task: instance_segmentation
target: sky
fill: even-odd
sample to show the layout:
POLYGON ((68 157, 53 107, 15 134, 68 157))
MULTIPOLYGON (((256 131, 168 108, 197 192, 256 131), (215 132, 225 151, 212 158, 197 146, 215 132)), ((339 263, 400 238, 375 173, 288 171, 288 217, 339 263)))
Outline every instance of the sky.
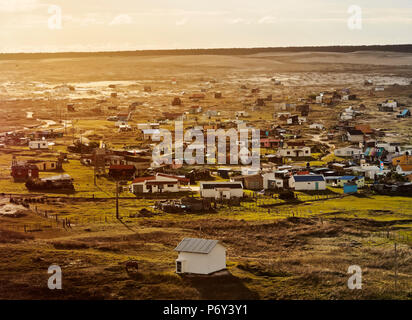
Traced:
POLYGON ((109 51, 159 49, 266 47, 301 46, 344 45, 391 44, 412 44, 412 0, 282 0, 209 0, 205 1, 195 0, 0 0, 0 52, 54 52, 77 51, 109 51))

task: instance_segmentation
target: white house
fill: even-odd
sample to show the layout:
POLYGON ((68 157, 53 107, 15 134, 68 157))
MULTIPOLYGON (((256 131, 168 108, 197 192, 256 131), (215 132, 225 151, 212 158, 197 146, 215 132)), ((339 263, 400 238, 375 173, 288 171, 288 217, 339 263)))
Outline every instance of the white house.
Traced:
POLYGON ((218 240, 214 240, 194 238, 184 238, 174 250, 178 252, 178 257, 176 260, 176 273, 208 274, 209 274, 226 269, 226 250, 224 246, 220 244, 218 240))
POLYGON ((323 130, 324 128, 323 124, 318 123, 314 123, 308 126, 310 127, 308 128, 312 129, 316 129, 323 130))
POLYGON ((353 142, 363 142, 364 140, 364 135, 362 131, 354 129, 348 129, 346 133, 347 139, 348 141, 353 142))
POLYGON ((278 155, 282 156, 283 157, 310 157, 311 155, 311 148, 309 147, 303 146, 305 147, 293 148, 283 148, 278 150, 278 155))
POLYGON ((243 184, 240 182, 200 182, 200 193, 201 197, 205 198, 224 199, 238 198, 243 197, 243 184))
POLYGON ((130 192, 135 193, 133 194, 150 193, 174 192, 180 192, 179 185, 179 180, 171 177, 167 177, 158 175, 155 176, 141 177, 134 179, 130 187, 130 192))
POLYGON ((342 147, 344 148, 339 148, 334 150, 334 154, 337 156, 342 157, 351 157, 355 155, 360 155, 363 153, 362 149, 358 148, 350 147, 342 147))
POLYGON ((158 135, 160 134, 160 130, 158 129, 144 129, 142 130, 143 134, 143 139, 146 140, 152 139, 153 134, 154 135, 158 135))
POLYGON ((358 187, 359 188, 363 188, 365 185, 365 178, 362 176, 340 176, 342 177, 337 177, 336 185, 340 187, 344 187, 345 184, 349 182, 355 182, 358 187))
POLYGON ((34 141, 30 141, 29 144, 29 148, 32 149, 49 149, 49 145, 48 141, 44 140, 36 140, 34 141))
POLYGON ((293 188, 298 191, 301 190, 325 190, 326 188, 326 183, 325 179, 323 175, 296 175, 292 176, 289 183, 291 188, 293 188))

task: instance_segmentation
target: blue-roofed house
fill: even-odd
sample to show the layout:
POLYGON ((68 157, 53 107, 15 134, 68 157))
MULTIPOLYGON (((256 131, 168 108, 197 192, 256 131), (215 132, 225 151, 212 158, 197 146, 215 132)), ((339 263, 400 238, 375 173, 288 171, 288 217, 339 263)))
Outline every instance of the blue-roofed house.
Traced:
POLYGON ((326 183, 325 179, 323 175, 314 175, 308 174, 310 175, 295 175, 291 178, 290 183, 290 187, 295 189, 296 191, 303 190, 301 191, 312 190, 325 190, 326 188, 326 183))
POLYGON ((347 175, 349 176, 342 176, 337 179, 337 186, 342 187, 344 187, 345 184, 350 182, 355 183, 358 187, 359 188, 363 188, 365 184, 365 178, 362 176, 351 176, 347 175))
POLYGON ((406 118, 411 116, 411 113, 409 109, 405 109, 401 111, 397 116, 397 118, 406 118))

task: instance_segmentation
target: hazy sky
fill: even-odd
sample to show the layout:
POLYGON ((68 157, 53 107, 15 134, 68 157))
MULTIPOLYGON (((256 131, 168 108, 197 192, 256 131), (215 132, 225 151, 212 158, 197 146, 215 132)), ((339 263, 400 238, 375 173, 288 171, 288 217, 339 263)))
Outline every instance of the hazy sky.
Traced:
POLYGON ((412 43, 412 0, 354 0, 350 1, 342 0, 209 0, 205 1, 195 0, 0 0, 0 52, 83 51, 194 48, 285 46, 366 44, 385 44, 412 43), (348 19, 352 14, 347 11, 351 5, 358 5, 362 10, 362 29, 351 30, 348 26, 348 19), (62 21, 60 29, 49 29, 49 19, 54 17, 55 12, 52 6, 58 6, 61 10, 62 21))

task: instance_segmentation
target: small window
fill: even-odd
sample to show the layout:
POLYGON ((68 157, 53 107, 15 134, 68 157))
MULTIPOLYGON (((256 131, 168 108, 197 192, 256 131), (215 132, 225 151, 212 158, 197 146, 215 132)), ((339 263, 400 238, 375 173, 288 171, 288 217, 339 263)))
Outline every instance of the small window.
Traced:
POLYGON ((177 273, 181 273, 182 271, 182 265, 181 261, 176 261, 176 271, 177 273))
POLYGON ((173 184, 169 184, 168 187, 171 188, 175 186, 173 184))

